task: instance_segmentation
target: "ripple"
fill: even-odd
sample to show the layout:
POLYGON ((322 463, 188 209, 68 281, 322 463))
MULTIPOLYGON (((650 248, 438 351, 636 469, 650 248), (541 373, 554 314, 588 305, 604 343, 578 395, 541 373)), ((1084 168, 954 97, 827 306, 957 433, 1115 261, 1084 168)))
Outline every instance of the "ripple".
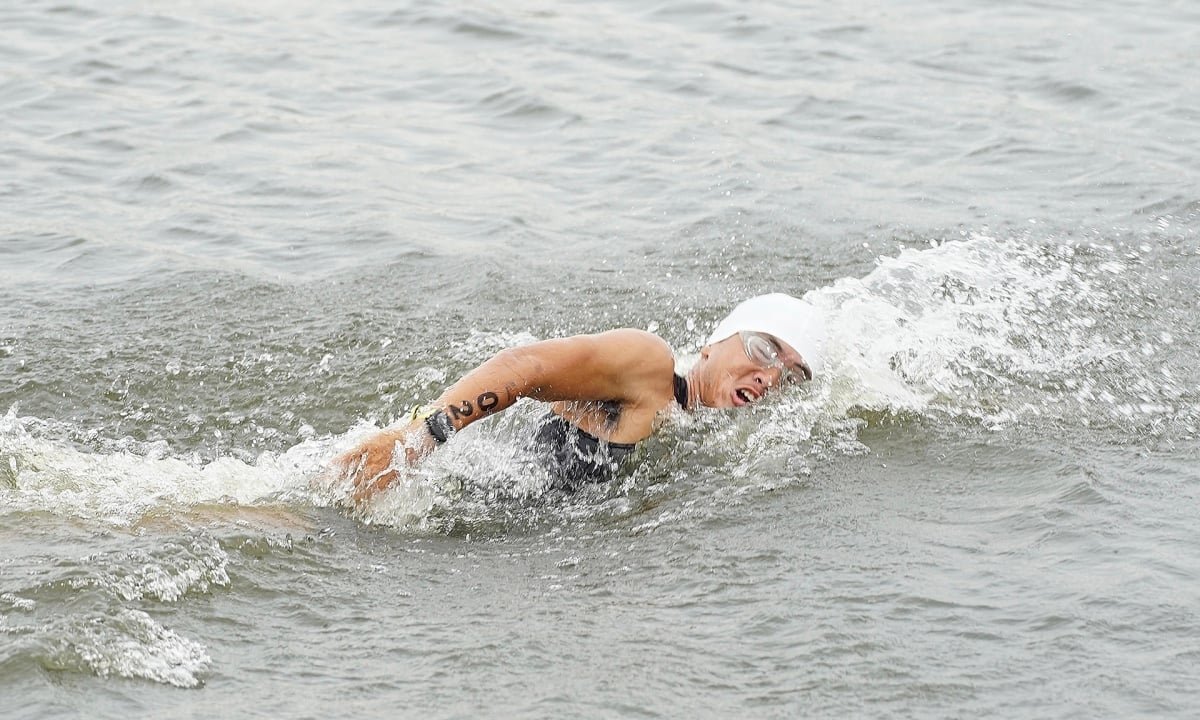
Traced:
POLYGON ((566 111, 539 98, 529 91, 518 87, 509 87, 491 93, 480 100, 477 105, 481 109, 492 119, 517 121, 523 124, 528 121, 535 121, 556 127, 560 127, 580 119, 578 115, 566 111))
POLYGON ((1046 80, 1035 85, 1035 89, 1040 93, 1046 96, 1069 104, 1084 103, 1091 103, 1095 104, 1105 101, 1105 96, 1098 90, 1089 86, 1076 82, 1057 80, 1046 80))
POLYGON ((510 27, 490 23, 486 24, 473 22, 460 21, 448 24, 453 33, 467 36, 475 39, 511 41, 525 39, 525 34, 510 27))
POLYGON ((153 173, 124 181, 124 184, 131 186, 133 190, 139 193, 154 194, 163 194, 178 189, 178 185, 163 175, 157 173, 153 173))
POLYGON ((75 18, 88 19, 96 19, 102 17, 101 14, 89 8, 73 4, 58 4, 45 9, 45 12, 53 15, 68 16, 75 18))

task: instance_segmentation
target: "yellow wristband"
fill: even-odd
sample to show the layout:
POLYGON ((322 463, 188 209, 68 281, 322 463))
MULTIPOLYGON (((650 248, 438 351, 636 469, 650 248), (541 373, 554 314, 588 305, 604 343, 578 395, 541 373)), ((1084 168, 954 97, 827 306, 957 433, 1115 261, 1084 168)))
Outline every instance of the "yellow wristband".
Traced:
POLYGON ((429 406, 423 406, 418 404, 412 407, 410 415, 410 421, 420 420, 424 420, 431 416, 438 411, 438 408, 429 406))

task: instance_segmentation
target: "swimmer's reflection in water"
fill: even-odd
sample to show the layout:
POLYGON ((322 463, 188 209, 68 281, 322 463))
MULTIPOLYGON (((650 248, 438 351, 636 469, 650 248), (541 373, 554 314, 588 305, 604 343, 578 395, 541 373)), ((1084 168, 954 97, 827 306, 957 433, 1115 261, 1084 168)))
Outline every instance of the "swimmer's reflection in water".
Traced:
POLYGON ((689 411, 697 407, 727 408, 750 405, 777 387, 809 380, 823 369, 825 327, 819 311, 809 303, 782 293, 771 293, 743 301, 720 322, 701 351, 698 360, 685 375, 676 374, 675 359, 666 341, 649 332, 627 328, 538 342, 501 351, 442 392, 437 401, 415 410, 407 424, 382 430, 334 460, 332 470, 353 485, 355 502, 360 502, 397 481, 403 469, 418 462, 467 425, 502 411, 524 397, 549 403, 549 412, 537 430, 534 443, 563 488, 610 478, 632 453, 637 443, 653 434, 665 415, 677 408, 689 411))

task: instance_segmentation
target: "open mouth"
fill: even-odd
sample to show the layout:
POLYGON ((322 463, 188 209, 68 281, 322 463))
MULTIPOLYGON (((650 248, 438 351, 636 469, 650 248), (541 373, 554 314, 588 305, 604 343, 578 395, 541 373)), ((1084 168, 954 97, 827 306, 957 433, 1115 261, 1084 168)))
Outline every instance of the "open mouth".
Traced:
POLYGON ((735 394, 743 403, 748 404, 752 403, 757 400, 757 396, 747 389, 736 389, 735 394))

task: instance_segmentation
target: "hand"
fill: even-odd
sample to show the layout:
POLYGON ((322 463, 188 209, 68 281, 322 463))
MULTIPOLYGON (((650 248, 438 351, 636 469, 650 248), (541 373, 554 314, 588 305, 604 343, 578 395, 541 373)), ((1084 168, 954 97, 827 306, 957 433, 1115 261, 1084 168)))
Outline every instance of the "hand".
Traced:
POLYGON ((339 456, 333 463, 333 468, 343 480, 350 479, 353 485, 352 499, 355 504, 361 504, 378 492, 386 488, 400 478, 400 471, 396 466, 397 457, 402 457, 405 466, 412 466, 435 446, 422 424, 418 422, 397 430, 386 430, 373 436, 355 448, 339 456))

